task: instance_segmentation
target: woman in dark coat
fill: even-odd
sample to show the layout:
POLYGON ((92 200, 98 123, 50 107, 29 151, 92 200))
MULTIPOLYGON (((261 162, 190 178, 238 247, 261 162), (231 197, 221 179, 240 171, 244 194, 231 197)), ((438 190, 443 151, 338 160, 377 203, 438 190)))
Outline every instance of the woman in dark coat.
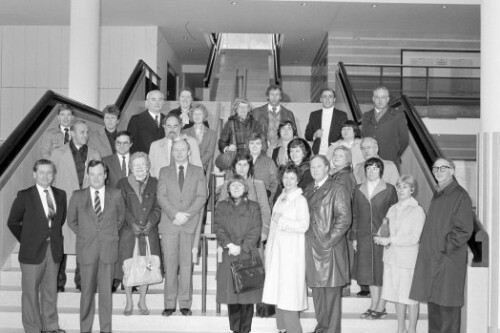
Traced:
POLYGON ((353 223, 352 227, 353 241, 353 245, 355 252, 353 275, 359 285, 369 285, 371 298, 371 305, 369 309, 361 315, 361 318, 378 319, 383 318, 388 314, 385 310, 385 301, 381 299, 381 293, 383 282, 383 246, 374 243, 374 237, 378 232, 381 225, 390 207, 398 201, 396 191, 393 185, 386 183, 381 179, 384 169, 384 163, 378 158, 370 158, 365 162, 364 166, 366 178, 365 182, 356 186, 353 198, 353 223))
MULTIPOLYGON (((151 254, 160 256, 160 244, 158 230, 158 225, 161 215, 161 209, 157 202, 156 191, 157 193, 157 179, 149 176, 150 162, 148 155, 142 152, 136 152, 130 158, 129 167, 131 171, 129 176, 120 180, 117 186, 121 191, 126 205, 126 218, 124 226, 120 229, 119 258, 119 278, 121 279, 123 275, 122 265, 124 260, 132 257, 135 243, 136 236, 139 240, 139 245, 140 255, 145 255, 146 249, 146 236, 150 244, 151 254)), ((146 305, 146 295, 148 284, 139 286, 140 297, 138 305, 140 315, 149 315, 149 311, 146 305)), ((126 303, 124 315, 128 316, 132 314, 133 309, 132 290, 132 286, 126 286, 126 303)))
POLYGON ((333 180, 345 186, 349 194, 351 199, 353 195, 356 184, 355 178, 353 174, 352 163, 351 158, 352 160, 351 150, 344 146, 339 146, 333 150, 332 157, 330 161, 333 166, 331 170, 331 176, 333 180))
POLYGON ((241 176, 235 175, 228 182, 228 189, 229 197, 225 200, 219 202, 216 208, 214 226, 219 245, 223 248, 222 261, 217 268, 217 302, 228 304, 228 311, 230 328, 233 332, 246 333, 250 332, 254 308, 254 304, 261 302, 262 289, 236 294, 234 290, 231 272, 230 263, 242 259, 250 258, 251 256, 259 257, 257 246, 261 233, 262 222, 261 221, 259 205, 255 202, 247 199, 247 186, 245 181, 241 176))

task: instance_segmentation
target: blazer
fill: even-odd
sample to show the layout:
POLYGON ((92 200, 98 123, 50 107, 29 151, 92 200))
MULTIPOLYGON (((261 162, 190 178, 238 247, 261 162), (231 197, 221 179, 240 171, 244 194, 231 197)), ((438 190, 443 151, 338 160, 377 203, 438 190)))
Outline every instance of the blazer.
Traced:
MULTIPOLYGON (((269 103, 268 103, 252 110, 252 114, 255 120, 260 124, 261 128, 261 132, 265 137, 267 141, 269 122, 269 118, 268 109, 269 103)), ((280 109, 279 113, 280 117, 280 121, 281 123, 285 121, 291 121, 296 127, 296 123, 294 115, 292 111, 286 108, 282 105, 280 105, 280 109)))
MULTIPOLYGON (((57 173, 56 173, 53 185, 65 191, 67 196, 68 197, 72 195, 73 191, 80 189, 76 168, 71 150, 68 143, 62 147, 58 148, 53 151, 50 159, 53 161, 56 166, 57 173)), ((64 254, 75 254, 76 237, 67 224, 63 225, 64 245, 64 254)), ((88 147, 87 159, 85 165, 88 166, 88 162, 93 159, 97 160, 101 160, 99 153, 92 148, 88 147)), ((82 187, 83 189, 89 185, 88 175, 85 171, 82 187)))
MULTIPOLYGON (((341 134, 342 124, 348 119, 347 115, 344 111, 334 108, 330 129, 328 143, 328 147, 334 142, 341 139, 341 134)), ((308 141, 313 141, 314 134, 317 130, 322 128, 322 114, 323 110, 321 109, 316 111, 311 112, 308 123, 306 127, 305 134, 305 139, 308 141)), ((313 143, 312 148, 313 154, 318 154, 320 146, 321 140, 320 138, 316 138, 313 143)))
POLYGON ((42 136, 40 140, 39 149, 39 158, 49 159, 53 150, 62 147, 64 144, 64 135, 60 128, 59 124, 58 126, 49 128, 42 136))
MULTIPOLYGON (((217 135, 214 130, 205 127, 204 130, 202 140, 199 144, 199 150, 200 154, 201 162, 204 168, 207 169, 210 159, 214 156, 216 143, 217 143, 217 135)), ((183 130, 183 133, 195 139, 196 141, 196 133, 194 127, 190 127, 187 129, 183 130)))
POLYGON ((61 262, 63 255, 63 244, 62 225, 65 223, 67 207, 66 198, 66 193, 59 189, 52 187, 56 209, 56 214, 53 220, 50 229, 48 222, 38 190, 35 185, 32 187, 19 191, 13 203, 7 223, 8 226, 14 236, 20 242, 19 258, 19 262, 25 264, 40 264, 43 260, 47 250, 48 244, 50 244, 53 258, 56 263, 61 262), (50 236, 50 242, 46 241, 50 236))
MULTIPOLYGON (((169 111, 168 115, 173 114, 180 116, 182 112, 181 108, 179 107, 175 109, 173 109, 170 111, 169 111)), ((191 119, 188 124, 184 125, 183 129, 187 129, 192 127, 193 125, 194 127, 194 121, 193 123, 191 119)), ((208 128, 209 128, 209 124, 207 120, 206 120, 202 123, 208 128)))
MULTIPOLYGON (((165 137, 165 132, 163 127, 157 125, 154 119, 150 115, 148 109, 142 112, 131 117, 128 126, 127 130, 132 136, 134 140, 134 144, 131 146, 130 153, 133 154, 134 152, 141 151, 149 154, 150 147, 153 142, 162 138, 165 137)), ((160 114, 160 122, 165 118, 165 114, 160 114)))
MULTIPOLYGON (((106 185, 109 185, 110 187, 117 188, 118 183, 125 175, 122 174, 121 166, 121 162, 119 159, 117 154, 114 154, 107 156, 102 159, 103 163, 108 167, 108 172, 107 176, 106 185)), ((127 167, 128 169, 128 164, 127 167)))
POLYGON ((103 127, 98 130, 90 132, 88 146, 93 148, 94 150, 98 151, 101 157, 110 155, 114 153, 106 133, 105 131, 105 127, 103 127))
POLYGON ((180 229, 190 234, 194 233, 199 219, 199 215, 202 211, 207 199, 207 184, 204 172, 202 168, 189 163, 185 171, 185 182, 181 191, 178 181, 177 172, 175 163, 161 169, 158 183, 157 198, 162 210, 161 220, 159 226, 159 232, 163 234, 167 234, 180 229), (183 212, 191 214, 188 221, 184 224, 180 226, 174 225, 172 222, 178 212, 183 212))
POLYGON ((77 260, 81 264, 91 264, 100 261, 107 264, 112 264, 116 262, 118 258, 119 242, 119 230, 124 225, 126 211, 124 201, 120 190, 107 187, 105 187, 105 195, 102 221, 99 223, 97 215, 94 209, 91 197, 91 186, 84 189, 74 191, 70 200, 67 217, 69 226, 77 236, 76 249, 77 260))
MULTIPOLYGON (((149 156, 151 163, 150 173, 153 177, 158 178, 161 169, 166 166, 170 165, 171 157, 171 147, 172 142, 169 142, 169 139, 163 138, 152 143, 149 156)), ((195 139, 186 135, 186 139, 189 144, 190 148, 190 154, 188 157, 190 163, 196 166, 203 167, 200 157, 200 153, 198 145, 195 139)))

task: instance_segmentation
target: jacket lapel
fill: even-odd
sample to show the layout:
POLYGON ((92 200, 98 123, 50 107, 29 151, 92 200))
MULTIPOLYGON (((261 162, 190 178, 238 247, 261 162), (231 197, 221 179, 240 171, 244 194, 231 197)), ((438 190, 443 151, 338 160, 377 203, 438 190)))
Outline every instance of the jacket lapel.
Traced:
MULTIPOLYGON (((31 195, 32 193, 33 201, 31 201, 35 204, 36 214, 39 214, 39 216, 43 216, 45 217, 44 221, 48 222, 47 216, 46 216, 41 197, 36 186, 36 185, 32 187, 31 195)), ((57 212, 57 207, 56 210, 57 212)))
POLYGON ((68 173, 70 174, 69 179, 77 180, 76 181, 77 187, 75 188, 79 188, 77 172, 76 171, 76 167, 72 153, 69 144, 67 144, 63 147, 65 147, 63 154, 61 154, 63 164, 64 164, 66 168, 68 173))
POLYGON ((97 214, 96 214, 92 200, 91 192, 91 188, 92 187, 88 186, 85 192, 84 199, 86 201, 84 205, 85 205, 85 209, 91 213, 89 214, 92 218, 93 222, 97 225, 98 223, 97 214))

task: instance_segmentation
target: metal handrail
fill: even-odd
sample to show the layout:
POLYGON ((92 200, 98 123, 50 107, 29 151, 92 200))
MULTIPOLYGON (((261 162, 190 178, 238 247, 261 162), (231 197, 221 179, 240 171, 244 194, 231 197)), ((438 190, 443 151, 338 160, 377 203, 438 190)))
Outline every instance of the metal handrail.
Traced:
POLYGON ((211 80, 216 59, 220 44, 221 38, 220 39, 221 34, 219 33, 217 34, 212 34, 213 38, 211 40, 211 46, 208 60, 203 80, 205 89, 206 87, 207 89, 210 85, 211 80))
POLYGON ((281 78, 281 73, 280 52, 280 44, 279 46, 280 39, 280 35, 278 34, 273 34, 272 37, 272 46, 273 66, 274 80, 276 85, 280 85, 282 79, 281 78))

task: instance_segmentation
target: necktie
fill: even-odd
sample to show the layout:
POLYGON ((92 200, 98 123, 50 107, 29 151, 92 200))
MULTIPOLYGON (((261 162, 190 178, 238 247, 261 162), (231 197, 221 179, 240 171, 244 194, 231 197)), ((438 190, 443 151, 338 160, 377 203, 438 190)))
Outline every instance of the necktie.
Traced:
POLYGON ((122 161, 121 166, 122 176, 125 177, 127 176, 126 165, 126 160, 125 156, 122 156, 122 161))
POLYGON ((48 213, 47 217, 49 221, 49 228, 51 227, 51 223, 53 219, 55 216, 55 208, 51 197, 48 191, 49 190, 44 190, 44 192, 46 195, 47 204, 48 208, 48 213))
POLYGON ((68 128, 64 128, 64 144, 68 143, 70 139, 69 136, 69 132, 68 128))
POLYGON ((319 188, 319 187, 317 184, 315 187, 314 185, 313 192, 315 193, 319 188))
POLYGON ((98 221, 101 222, 102 220, 102 212, 100 199, 99 195, 99 191, 95 191, 94 207, 97 217, 98 217, 98 221))
POLYGON ((156 114, 155 119, 158 129, 160 127, 159 116, 157 115, 156 114))
POLYGON ((184 182, 184 166, 180 165, 182 166, 179 166, 179 174, 178 178, 180 189, 182 190, 184 182))
POLYGON ((277 109, 277 108, 273 106, 272 108, 272 112, 275 113, 276 113, 277 109))

